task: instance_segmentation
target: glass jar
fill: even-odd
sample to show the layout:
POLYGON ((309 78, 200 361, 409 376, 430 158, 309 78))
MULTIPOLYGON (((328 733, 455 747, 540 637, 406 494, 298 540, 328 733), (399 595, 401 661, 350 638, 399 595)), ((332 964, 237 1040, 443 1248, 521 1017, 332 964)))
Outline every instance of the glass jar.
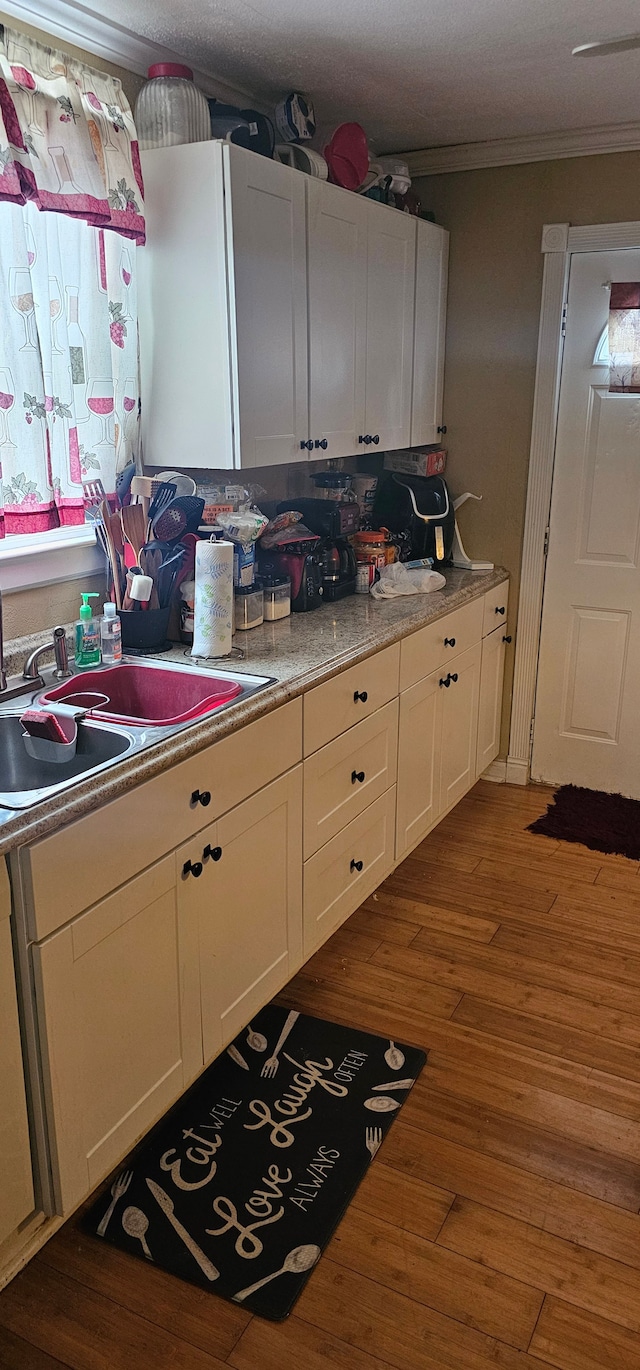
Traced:
POLYGON ((348 502, 353 499, 351 488, 351 476, 348 472, 336 471, 315 472, 311 478, 317 489, 319 497, 333 500, 337 502, 348 502))
POLYGON ((137 97, 134 116, 140 149, 146 150, 208 140, 212 138, 209 106, 206 97, 195 85, 191 69, 176 63, 158 63, 148 68, 148 80, 137 97))
POLYGON ((271 577, 263 580, 264 604, 264 621, 273 621, 287 617, 291 612, 291 582, 289 577, 271 577))
POLYGON ((264 595, 262 584, 256 580, 252 586, 236 586, 234 593, 234 618, 236 630, 245 631, 261 625, 264 620, 264 595))

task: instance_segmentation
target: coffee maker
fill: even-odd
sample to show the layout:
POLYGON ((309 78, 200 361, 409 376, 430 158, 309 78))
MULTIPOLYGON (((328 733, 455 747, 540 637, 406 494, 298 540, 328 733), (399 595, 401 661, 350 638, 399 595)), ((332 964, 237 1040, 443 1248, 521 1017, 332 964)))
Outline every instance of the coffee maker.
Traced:
POLYGON ((278 513, 294 510, 302 514, 305 526, 322 540, 319 554, 322 565, 323 602, 333 602, 355 592, 357 569, 355 553, 348 539, 350 534, 357 531, 359 524, 359 510, 357 504, 337 502, 331 499, 301 498, 282 502, 278 507, 278 513))
POLYGON ((278 548, 261 551, 258 545, 258 562, 260 574, 280 576, 287 576, 291 582, 291 608, 293 612, 306 612, 322 606, 324 592, 322 559, 320 552, 321 542, 319 537, 310 532, 298 532, 291 528, 292 537, 285 543, 280 544, 278 548))

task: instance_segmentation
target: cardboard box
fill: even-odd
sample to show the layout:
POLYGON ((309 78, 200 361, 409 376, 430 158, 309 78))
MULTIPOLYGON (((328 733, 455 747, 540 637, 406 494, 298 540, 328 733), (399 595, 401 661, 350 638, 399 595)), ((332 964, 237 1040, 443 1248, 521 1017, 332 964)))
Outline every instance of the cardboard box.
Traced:
POLYGON ((384 469, 393 471, 422 476, 441 475, 445 472, 447 452, 438 445, 433 445, 420 448, 403 450, 385 454, 384 461, 384 469))

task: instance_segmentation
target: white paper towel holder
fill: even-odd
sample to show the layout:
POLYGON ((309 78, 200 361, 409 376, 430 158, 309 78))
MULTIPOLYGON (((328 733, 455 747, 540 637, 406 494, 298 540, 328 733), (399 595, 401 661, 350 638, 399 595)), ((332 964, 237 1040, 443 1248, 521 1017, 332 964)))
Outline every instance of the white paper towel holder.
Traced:
MULTIPOLYGON (((452 556, 453 567, 474 571, 490 571, 494 570, 494 564, 487 561, 473 560, 466 554, 460 533, 457 518, 455 522, 452 556)), ((466 491, 452 502, 455 511, 468 500, 481 501, 483 497, 466 491)))

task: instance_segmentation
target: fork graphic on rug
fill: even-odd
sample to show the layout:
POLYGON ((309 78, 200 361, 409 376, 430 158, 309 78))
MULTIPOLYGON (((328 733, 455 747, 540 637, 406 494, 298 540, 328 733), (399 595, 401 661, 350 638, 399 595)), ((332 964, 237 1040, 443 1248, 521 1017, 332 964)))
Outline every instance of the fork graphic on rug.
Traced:
POLYGON ((97 1228, 97 1235, 104 1237, 115 1208, 120 1198, 124 1196, 130 1184, 133 1177, 133 1171, 127 1170, 121 1173, 112 1184, 111 1191, 112 1199, 106 1211, 97 1228))
POLYGON ((366 1128, 365 1143, 367 1149, 370 1153, 372 1159, 373 1159, 383 1140, 383 1135, 381 1127, 368 1127, 366 1128))
POLYGON ((274 1077, 279 1067, 279 1062, 278 1057, 286 1039, 293 1028, 300 1015, 298 1011, 291 1011, 288 1015, 272 1055, 264 1064, 261 1071, 261 1077, 270 1079, 274 1077))

